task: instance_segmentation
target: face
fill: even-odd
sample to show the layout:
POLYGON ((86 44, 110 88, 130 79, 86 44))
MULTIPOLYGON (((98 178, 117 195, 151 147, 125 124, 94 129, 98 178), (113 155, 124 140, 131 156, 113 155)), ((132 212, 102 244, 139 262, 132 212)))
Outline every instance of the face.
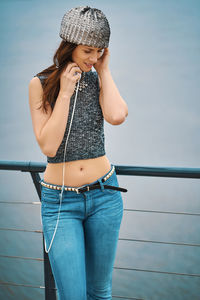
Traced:
POLYGON ((72 53, 72 58, 73 62, 75 62, 83 72, 89 72, 93 66, 101 56, 103 52, 103 50, 102 48, 98 48, 82 45, 78 45, 74 50, 72 53))

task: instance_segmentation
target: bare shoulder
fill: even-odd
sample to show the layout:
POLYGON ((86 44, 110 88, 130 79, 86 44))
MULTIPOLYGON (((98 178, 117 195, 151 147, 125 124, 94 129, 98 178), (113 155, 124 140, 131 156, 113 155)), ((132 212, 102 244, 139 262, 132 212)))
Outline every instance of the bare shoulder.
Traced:
POLYGON ((29 91, 34 92, 35 90, 38 91, 43 92, 43 90, 41 82, 39 78, 38 77, 34 77, 30 80, 29 85, 29 91))
POLYGON ((39 103, 40 102, 41 102, 43 95, 43 88, 40 79, 38 77, 34 77, 30 80, 29 85, 29 101, 30 105, 34 105, 39 103))
POLYGON ((30 80, 29 84, 35 84, 40 83, 41 85, 39 77, 35 76, 30 80))
MULTIPOLYGON (((42 104, 43 92, 43 88, 40 79, 38 77, 34 77, 30 80, 29 85, 29 102, 31 110, 32 110, 41 105, 42 104)), ((48 114, 52 111, 50 106, 47 102, 47 106, 48 114)))

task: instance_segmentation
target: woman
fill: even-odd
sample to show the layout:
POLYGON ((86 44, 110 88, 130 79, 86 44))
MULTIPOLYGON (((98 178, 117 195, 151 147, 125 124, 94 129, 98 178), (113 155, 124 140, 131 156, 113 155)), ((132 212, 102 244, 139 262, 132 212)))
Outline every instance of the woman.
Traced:
POLYGON ((111 124, 116 125, 123 123, 128 113, 127 105, 120 95, 111 75, 108 64, 109 60, 109 47, 110 29, 108 21, 105 16, 100 10, 86 6, 74 8, 64 15, 61 23, 60 34, 62 41, 54 56, 54 64, 38 74, 29 82, 29 102, 34 132, 38 143, 48 162, 41 184, 41 212, 46 251, 49 257, 60 300, 112 299, 112 273, 123 210, 121 191, 128 191, 119 187, 114 167, 109 161, 105 154, 104 137, 104 119, 111 124), (93 66, 96 71, 91 71, 93 66))

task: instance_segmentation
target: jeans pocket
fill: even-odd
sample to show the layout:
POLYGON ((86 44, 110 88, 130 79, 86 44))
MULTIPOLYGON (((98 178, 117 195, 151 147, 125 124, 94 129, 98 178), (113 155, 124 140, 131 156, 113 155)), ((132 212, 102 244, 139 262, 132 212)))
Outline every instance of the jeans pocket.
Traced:
POLYGON ((41 202, 47 203, 58 204, 59 204, 60 200, 59 193, 60 195, 60 191, 46 188, 47 187, 43 187, 41 191, 41 202))
MULTIPOLYGON (((114 194, 120 191, 112 189, 107 189, 106 187, 105 191, 109 194, 114 194)), ((115 184, 115 186, 116 186, 116 185, 115 184)))

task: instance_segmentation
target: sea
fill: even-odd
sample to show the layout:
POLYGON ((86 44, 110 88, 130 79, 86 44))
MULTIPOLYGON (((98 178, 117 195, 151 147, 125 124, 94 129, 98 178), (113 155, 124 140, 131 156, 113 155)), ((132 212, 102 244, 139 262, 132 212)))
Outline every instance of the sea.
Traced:
MULTIPOLYGON (((0 80, 1 101, 0 116, 0 161, 25 161, 46 163, 46 158, 42 153, 35 139, 30 115, 28 85, 33 76, 51 64, 53 56, 60 42, 59 31, 61 19, 65 12, 73 7, 86 5, 101 9, 109 19, 111 30, 109 66, 114 80, 129 109, 128 117, 123 124, 113 126, 105 121, 105 139, 106 153, 111 163, 117 166, 200 168, 200 0, 112 0, 67 1, 37 0, 0 0, 0 61, 1 65, 0 80)), ((120 186, 127 188, 128 192, 123 194, 124 211, 113 274, 113 299, 129 299, 162 300, 200 300, 200 184, 199 179, 117 175, 120 186)), ((25 172, 0 170, 0 300, 44 300, 44 285, 43 254, 40 213, 40 203, 30 174, 25 172)))

